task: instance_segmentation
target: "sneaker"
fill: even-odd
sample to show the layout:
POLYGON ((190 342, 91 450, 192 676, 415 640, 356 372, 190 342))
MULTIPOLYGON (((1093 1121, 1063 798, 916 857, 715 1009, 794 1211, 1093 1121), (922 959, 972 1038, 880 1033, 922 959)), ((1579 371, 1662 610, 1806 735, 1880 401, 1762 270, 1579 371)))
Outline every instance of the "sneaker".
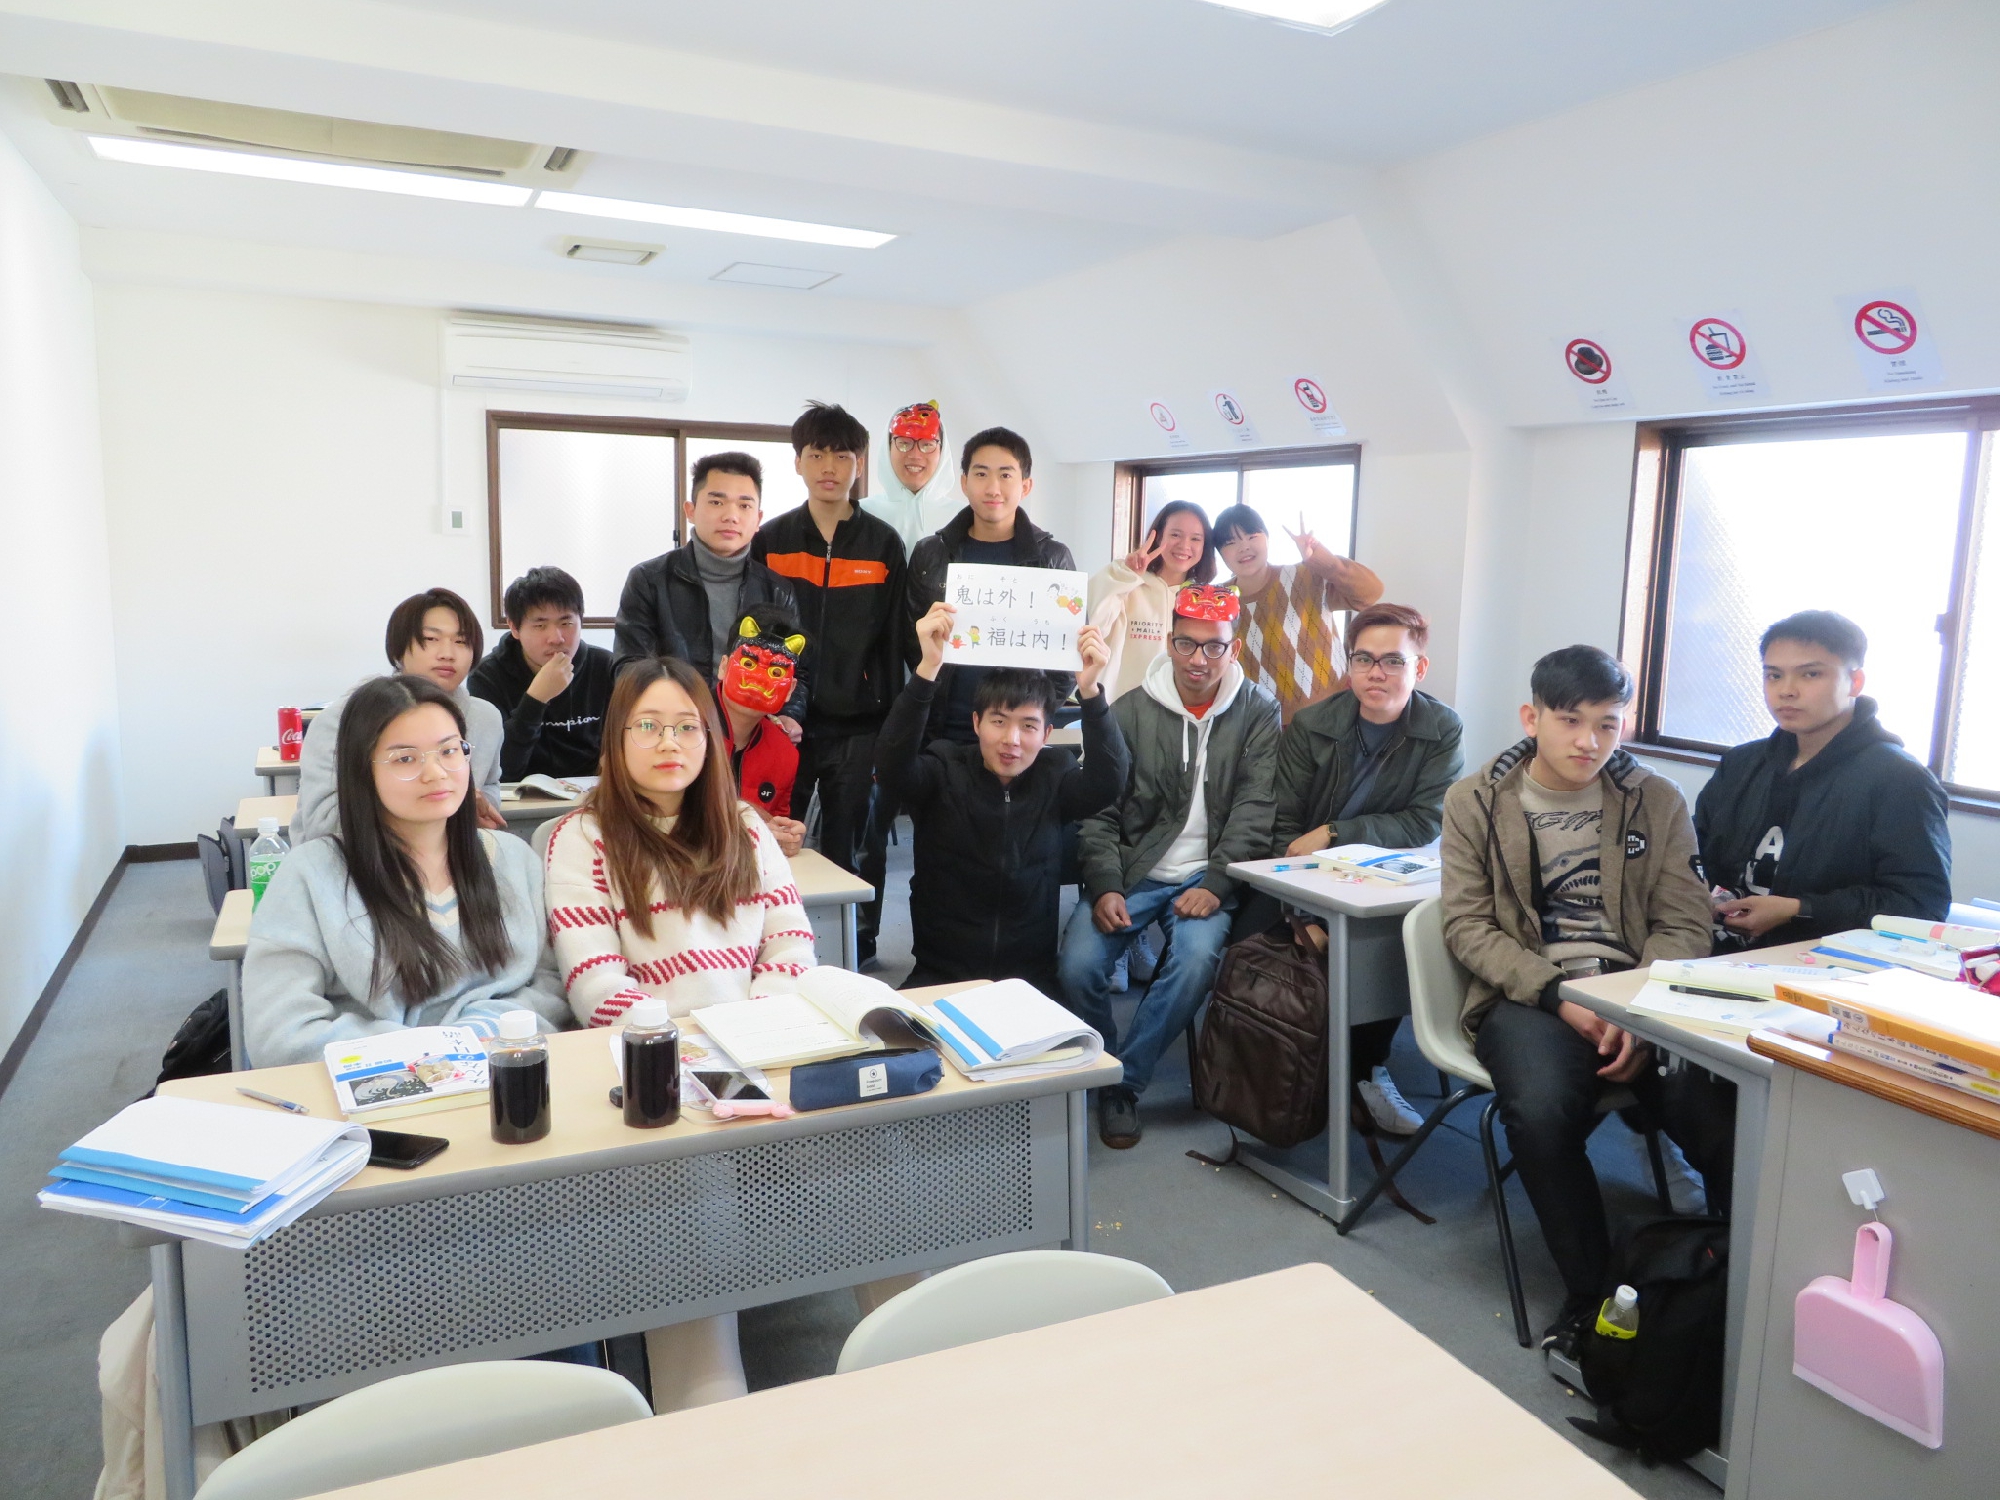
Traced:
POLYGON ((1152 938, 1152 929, 1148 929, 1137 936, 1128 950, 1128 971, 1130 979, 1133 983, 1148 984, 1154 979, 1159 956, 1152 938))
POLYGON ((1137 1144, 1143 1132, 1138 1116, 1136 1096, 1129 1090, 1115 1087, 1102 1090, 1099 1099, 1099 1120, 1100 1138, 1107 1147, 1116 1150, 1129 1149, 1137 1144))
POLYGON ((1120 955, 1111 974, 1108 986, 1110 992, 1121 994, 1128 992, 1129 952, 1129 947, 1127 952, 1120 955))
POLYGON ((1423 1117, 1403 1098, 1386 1066, 1376 1066, 1369 1079, 1358 1081, 1356 1088, 1378 1132, 1391 1136, 1406 1137, 1413 1135, 1423 1125, 1423 1117))
MULTIPOLYGON (((1680 1149, 1673 1141, 1662 1134, 1660 1141, 1669 1199, 1674 1212, 1683 1215, 1700 1215, 1708 1212, 1705 1185, 1699 1174, 1689 1165, 1680 1149)), ((1652 1179, 1649 1161, 1644 1169, 1648 1180, 1652 1179)), ((1640 1143, 1642 1159, 1646 1156, 1643 1138, 1640 1143)))
POLYGON ((880 967, 877 952, 877 942, 873 939, 864 937, 857 940, 856 965, 856 972, 861 973, 872 972, 880 967))
POLYGON ((1546 1330, 1540 1342, 1540 1348, 1547 1355, 1574 1365, 1577 1359, 1578 1345, 1583 1333, 1594 1324, 1596 1306, 1592 1305, 1568 1310, 1546 1330))

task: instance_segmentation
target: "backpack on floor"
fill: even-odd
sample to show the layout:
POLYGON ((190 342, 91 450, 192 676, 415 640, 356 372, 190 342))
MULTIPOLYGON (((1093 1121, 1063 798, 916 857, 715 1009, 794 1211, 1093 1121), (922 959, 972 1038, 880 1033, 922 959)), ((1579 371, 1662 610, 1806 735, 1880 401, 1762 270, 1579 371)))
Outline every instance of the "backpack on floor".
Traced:
POLYGON ((1306 933, 1304 921, 1296 918, 1229 946, 1220 961, 1199 1038, 1194 1071, 1196 1099, 1206 1114, 1275 1148, 1291 1147, 1320 1133, 1327 1126, 1328 1016, 1325 961, 1306 933))
POLYGON ((1721 1433, 1728 1249, 1728 1221, 1714 1217, 1683 1216, 1652 1220, 1636 1226, 1615 1251, 1604 1291, 1607 1297, 1622 1283, 1639 1292, 1637 1333, 1632 1338, 1615 1338, 1588 1328, 1578 1343, 1578 1361, 1588 1394, 1599 1407, 1597 1419, 1569 1418, 1578 1429, 1650 1460, 1680 1460, 1714 1445, 1721 1433))

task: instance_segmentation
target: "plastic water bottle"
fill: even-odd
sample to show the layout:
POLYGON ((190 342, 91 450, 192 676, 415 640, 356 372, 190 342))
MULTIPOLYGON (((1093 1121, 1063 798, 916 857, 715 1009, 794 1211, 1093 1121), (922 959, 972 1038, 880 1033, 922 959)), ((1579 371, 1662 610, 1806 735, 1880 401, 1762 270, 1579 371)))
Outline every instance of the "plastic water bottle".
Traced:
POLYGON ((492 1138, 500 1144, 523 1144, 544 1138, 551 1130, 552 1116, 548 1050, 535 1013, 519 1009, 502 1014, 498 1023, 498 1038, 488 1046, 489 1082, 492 1138))
POLYGON ((266 816, 258 820, 258 837, 247 850, 248 882, 253 898, 253 909, 259 905, 271 880, 291 849, 288 840, 280 833, 278 819, 266 816))
POLYGON ((678 1031, 664 999, 650 996, 631 1005, 622 1034, 623 1064, 623 1115, 626 1126, 644 1129, 662 1128, 677 1123, 682 1108, 678 1031))
POLYGON ((1630 1285, 1621 1285, 1616 1288, 1614 1295, 1602 1304, 1594 1329, 1598 1334, 1615 1339, 1629 1340, 1637 1336, 1639 1325, 1638 1292, 1630 1285))

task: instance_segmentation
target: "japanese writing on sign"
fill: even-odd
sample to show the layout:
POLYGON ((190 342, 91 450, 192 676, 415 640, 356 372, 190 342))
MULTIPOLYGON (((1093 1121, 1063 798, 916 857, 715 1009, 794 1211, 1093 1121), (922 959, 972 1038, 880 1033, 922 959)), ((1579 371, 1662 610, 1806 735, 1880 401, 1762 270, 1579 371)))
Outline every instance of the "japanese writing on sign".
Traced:
POLYGON ((1075 673, 1081 665, 1076 633, 1085 623, 1086 574, 1079 571, 973 564, 949 565, 943 601, 957 609, 945 653, 946 662, 972 666, 1013 666, 1075 673))

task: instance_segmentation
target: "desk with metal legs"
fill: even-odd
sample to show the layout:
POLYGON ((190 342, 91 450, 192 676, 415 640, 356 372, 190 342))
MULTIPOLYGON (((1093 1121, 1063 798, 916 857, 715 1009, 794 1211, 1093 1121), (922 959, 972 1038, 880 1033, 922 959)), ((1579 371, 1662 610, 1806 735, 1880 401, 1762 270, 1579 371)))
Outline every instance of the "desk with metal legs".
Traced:
MULTIPOLYGON (((930 1094, 776 1119, 713 1123, 693 1110, 662 1131, 629 1130, 605 1097, 615 1077, 606 1032, 594 1029, 550 1038, 554 1131, 541 1142, 508 1148, 492 1143, 485 1108, 427 1113, 408 1127, 452 1139, 451 1148, 413 1173, 368 1168, 301 1219, 245 1252, 175 1239, 152 1247, 157 1359, 169 1500, 190 1500, 193 1426, 329 1398, 398 1373, 471 1360, 515 1357, 1027 1247, 1088 1248, 1086 1089, 1117 1082, 1122 1070, 1112 1057, 1073 1072, 1000 1083, 970 1083, 951 1070, 930 1094)), ((234 1092, 244 1080, 331 1116, 333 1095, 323 1066, 310 1064, 167 1083, 161 1092, 262 1110, 234 1092)), ((923 999, 968 985, 911 993, 923 999)))
POLYGON ((1238 1158, 1256 1174, 1343 1226, 1358 1197, 1351 1182, 1349 1030, 1353 1024, 1409 1013, 1408 985, 1401 939, 1402 915, 1438 892, 1437 883, 1402 886, 1369 880, 1347 881, 1330 869, 1300 869, 1305 857, 1242 862, 1228 866, 1229 875, 1325 921, 1327 928, 1329 1038, 1328 1129, 1321 1137, 1286 1152, 1246 1141, 1238 1158))

